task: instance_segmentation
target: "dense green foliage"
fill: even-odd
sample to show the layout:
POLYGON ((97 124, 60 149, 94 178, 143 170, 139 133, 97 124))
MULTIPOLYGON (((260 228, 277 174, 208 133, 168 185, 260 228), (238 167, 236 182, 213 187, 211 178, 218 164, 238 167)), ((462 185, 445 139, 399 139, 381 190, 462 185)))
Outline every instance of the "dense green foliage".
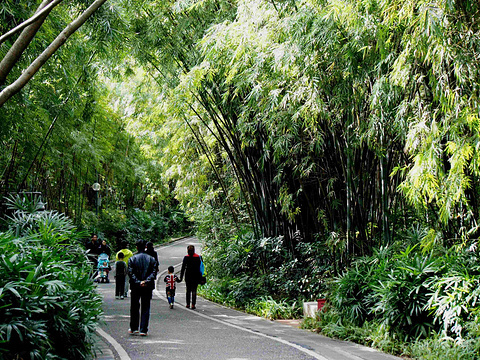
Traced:
MULTIPOLYGON (((105 81, 105 75, 116 75, 115 69, 110 68, 108 61, 121 58, 122 53, 118 44, 123 27, 122 22, 115 8, 105 6, 83 27, 50 59, 22 92, 0 107, 0 141, 2 150, 0 154, 0 195, 5 196, 11 193, 41 192, 48 208, 57 210, 72 218, 77 226, 91 230, 97 224, 87 212, 92 211, 96 213, 106 209, 113 211, 137 208, 148 211, 153 209, 163 215, 181 211, 161 177, 161 167, 144 148, 145 141, 133 127, 129 127, 129 119, 125 117, 126 109, 113 103, 110 90, 105 81), (100 185, 100 191, 96 194, 91 185, 97 181, 100 185)), ((84 9, 89 1, 65 1, 54 9, 8 77, 7 83, 13 81, 41 50, 51 42, 62 28, 84 9)), ((4 33, 33 14, 25 9, 35 10, 34 2, 7 2, 0 3, 0 32, 4 33)), ((5 56, 15 37, 0 45, 0 59, 5 56)), ((0 207, 0 217, 4 218, 6 210, 2 201, 0 207)))
POLYGON ((420 252, 418 245, 408 245, 402 249, 382 248, 373 255, 357 259, 347 271, 333 281, 328 292, 329 305, 326 312, 320 312, 316 322, 309 320, 303 325, 308 328, 315 328, 324 334, 356 341, 398 353, 404 352, 416 358, 457 358, 450 354, 455 354, 466 359, 478 359, 480 355, 478 340, 480 325, 480 309, 478 301, 480 294, 480 260, 474 249, 462 250, 437 248, 429 253, 420 252))
POLYGON ((325 257, 319 257, 322 251, 320 242, 310 244, 299 244, 296 257, 291 256, 284 248, 284 237, 265 238, 259 239, 248 229, 241 231, 226 224, 221 224, 216 219, 223 217, 218 213, 214 214, 204 212, 196 216, 197 233, 204 241, 204 249, 203 253, 209 278, 209 283, 201 289, 202 294, 211 299, 224 304, 249 311, 270 318, 290 318, 299 316, 301 311, 301 299, 309 299, 322 293, 325 289, 326 272, 331 268, 325 262, 325 257))
MULTIPOLYGON (((435 349, 451 357, 478 352, 471 340, 478 336, 478 272, 478 257, 465 251, 479 235, 479 89, 480 7, 475 1, 325 0, 283 1, 251 0, 153 0, 112 0, 53 57, 20 94, 0 108, 0 141, 5 151, 0 153, 0 191, 4 194, 25 189, 42 191, 50 207, 71 216, 79 226, 100 231, 110 240, 160 237, 186 224, 183 212, 193 221, 204 243, 210 280, 206 293, 220 301, 260 313, 266 308, 274 318, 301 298, 313 299, 331 291, 329 320, 322 325, 326 334, 356 328, 364 339, 373 328, 377 343, 397 352, 396 343, 428 337, 415 351, 435 349), (100 214, 96 214, 96 196, 90 186, 97 181, 102 185, 100 214), (336 276, 335 286, 328 288, 326 280, 336 276)), ((71 1, 52 13, 13 72, 18 75, 36 54, 86 1, 71 1)), ((16 1, 0 3, 2 33, 31 15, 16 1)), ((9 42, 0 45, 0 55, 5 56, 9 42)))
MULTIPOLYGON (((128 86, 134 99, 122 100, 134 108, 135 122, 149 137, 148 148, 157 156, 176 198, 192 214, 219 212, 239 230, 249 226, 257 239, 284 236, 283 249, 293 258, 299 256, 298 246, 322 241, 335 271, 346 265, 352 256, 370 254, 373 248, 389 244, 413 222, 437 234, 448 247, 476 236, 477 164, 474 151, 478 120, 476 50, 478 29, 468 16, 475 18, 478 10, 474 3, 466 6, 440 2, 435 3, 383 1, 317 1, 291 2, 239 1, 235 3, 211 0, 193 3, 180 1, 143 3, 126 19, 128 38, 135 50, 132 58, 142 65, 147 77, 137 70, 128 86)), ((128 61, 124 72, 135 70, 128 61)))
POLYGON ((93 352, 94 341, 92 337, 100 320, 102 301, 91 278, 91 265, 87 261, 83 247, 80 242, 82 235, 65 216, 54 211, 40 212, 24 208, 13 213, 9 223, 11 230, 0 234, 0 313, 0 359, 88 359, 93 352))
POLYGON ((130 244, 130 248, 134 249, 136 241, 141 239, 145 241, 159 244, 170 239, 171 237, 182 236, 191 231, 191 224, 185 216, 184 211, 170 211, 162 213, 154 211, 145 211, 138 209, 133 209, 125 211, 118 211, 111 209, 107 209, 97 216, 92 212, 87 212, 83 220, 84 222, 83 227, 90 230, 91 233, 95 233, 115 250, 121 248, 124 241, 130 244))

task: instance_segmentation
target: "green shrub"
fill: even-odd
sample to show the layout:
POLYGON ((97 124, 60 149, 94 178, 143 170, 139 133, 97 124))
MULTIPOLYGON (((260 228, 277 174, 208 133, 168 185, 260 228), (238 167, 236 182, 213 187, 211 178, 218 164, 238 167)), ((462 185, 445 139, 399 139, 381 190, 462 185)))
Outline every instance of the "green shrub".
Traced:
POLYGON ((351 267, 333 281, 329 293, 329 298, 332 305, 339 313, 341 317, 358 326, 362 326, 365 321, 372 321, 375 317, 372 310, 378 300, 378 295, 375 290, 378 285, 380 280, 385 279, 392 266, 391 259, 393 251, 387 247, 383 247, 374 251, 374 256, 358 258, 351 267))
POLYGON ((405 342, 423 337, 427 337, 434 326, 434 317, 428 309, 428 303, 431 291, 429 279, 440 274, 443 270, 443 263, 440 258, 430 255, 425 255, 414 251, 414 247, 408 247, 407 249, 394 257, 393 265, 385 278, 378 278, 377 283, 374 287, 376 301, 372 310, 388 329, 404 337, 405 342))
POLYGON ((136 240, 141 239, 155 243, 159 243, 171 236, 177 234, 181 234, 189 231, 190 224, 183 211, 171 209, 162 214, 154 211, 145 211, 138 209, 133 209, 125 211, 116 209, 105 209, 100 212, 98 216, 93 212, 85 212, 82 219, 82 226, 90 233, 97 233, 102 240, 105 238, 113 250, 120 249, 123 241, 127 241, 133 249, 136 240))
POLYGON ((388 353, 399 354, 403 354, 405 350, 405 346, 403 342, 390 332, 380 323, 373 321, 372 322, 366 321, 360 326, 341 316, 339 312, 328 303, 322 311, 317 313, 316 318, 304 318, 301 324, 301 328, 311 330, 332 338, 337 338, 350 341, 367 346, 375 348, 388 353))
POLYGON ((318 320, 306 320, 304 326, 315 329, 325 335, 359 342, 389 352, 398 354, 411 352, 417 359, 480 359, 480 343, 478 339, 480 335, 479 317, 480 311, 480 262, 477 252, 460 248, 444 249, 440 246, 430 247, 429 253, 422 252, 418 245, 408 246, 402 251, 385 248, 374 252, 372 256, 357 259, 344 273, 332 282, 328 296, 330 303, 329 311, 321 313, 318 320), (410 350, 406 350, 409 343, 413 343, 410 350))
POLYGON ((454 339, 450 337, 444 337, 440 334, 436 334, 428 339, 419 340, 412 344, 410 351, 411 357, 415 359, 428 360, 446 359, 451 360, 476 360, 480 359, 480 351, 479 336, 480 323, 473 322, 468 325, 477 329, 475 336, 473 330, 466 339, 454 339))
POLYGON ((29 212, 20 208, 11 219, 10 226, 13 231, 0 234, 0 358, 11 359, 84 359, 91 356, 94 342, 92 338, 102 313, 101 306, 102 300, 90 278, 91 268, 79 243, 79 239, 82 235, 77 232, 68 218, 55 212, 29 212), (21 237, 15 236, 15 232, 21 232, 21 237))
MULTIPOLYGON (((230 277, 221 279, 216 278, 212 278, 209 276, 209 282, 200 289, 200 293, 207 298, 211 300, 225 305, 244 309, 249 302, 253 299, 265 295, 265 293, 262 289, 261 284, 249 280, 245 274, 243 277, 235 278, 230 277)), ((207 267, 209 275, 211 270, 207 267)))
POLYGON ((451 337, 461 339, 466 335, 468 336, 468 330, 464 327, 467 323, 472 324, 480 312, 480 275, 479 277, 480 262, 477 255, 473 252, 452 250, 443 257, 446 270, 442 276, 432 279, 430 287, 433 289, 428 304, 428 308, 434 312, 435 319, 444 337, 451 337))
POLYGON ((333 284, 330 297, 333 305, 343 318, 356 325, 361 327, 365 321, 374 321, 383 324, 386 330, 407 341, 427 336, 434 327, 435 319, 428 306, 430 297, 433 291, 431 279, 442 274, 445 267, 441 257, 421 253, 416 246, 410 247, 401 252, 394 255, 391 250, 384 248, 377 251, 372 256, 358 259, 352 265, 344 274, 336 279, 333 284))
POLYGON ((59 243, 48 234, 33 234, 28 237, 16 238, 10 233, 2 233, 0 237, 0 272, 2 276, 0 280, 0 352, 6 359, 16 357, 44 359, 52 358, 83 359, 91 352, 93 342, 91 338, 101 315, 101 298, 96 292, 90 277, 90 267, 86 262, 82 251, 76 246, 59 243), (48 239, 48 246, 43 242, 48 239))
MULTIPOLYGON (((258 297, 264 295, 270 295, 277 300, 287 299, 292 302, 301 298, 306 299, 315 299, 322 293, 325 287, 324 274, 327 266, 323 267, 317 258, 322 258, 318 252, 321 247, 313 244, 305 244, 298 246, 296 255, 286 251, 284 237, 256 238, 254 234, 245 232, 226 239, 210 237, 206 238, 203 253, 209 274, 209 278, 224 279, 235 279, 236 284, 233 291, 239 292, 239 299, 245 298, 244 293, 248 293, 247 300, 250 295, 258 297), (251 285, 253 277, 255 285, 251 285)), ((244 300, 239 300, 240 304, 245 305, 244 300)))
POLYGON ((271 320, 280 319, 284 319, 299 318, 301 314, 302 310, 299 304, 295 301, 289 301, 285 299, 281 300, 275 300, 270 296, 260 295, 254 287, 244 286, 253 282, 242 279, 233 279, 225 280, 220 281, 216 280, 212 281, 201 287, 199 292, 203 297, 221 304, 235 308, 244 310, 248 313, 254 314, 271 320))
POLYGON ((272 320, 281 319, 287 319, 298 318, 301 313, 301 308, 296 301, 291 303, 286 300, 275 300, 270 296, 265 296, 253 299, 247 304, 245 308, 246 312, 272 320))

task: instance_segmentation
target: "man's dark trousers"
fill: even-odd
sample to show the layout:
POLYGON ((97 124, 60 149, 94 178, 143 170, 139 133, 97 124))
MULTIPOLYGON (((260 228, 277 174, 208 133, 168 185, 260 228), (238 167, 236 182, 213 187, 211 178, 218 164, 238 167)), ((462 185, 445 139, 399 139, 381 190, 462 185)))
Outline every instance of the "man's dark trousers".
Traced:
POLYGON ((136 243, 138 253, 132 256, 128 262, 128 272, 130 276, 131 293, 130 316, 131 314, 130 327, 130 333, 133 333, 137 331, 140 323, 140 335, 146 335, 148 331, 148 326, 150 311, 150 302, 152 298, 152 293, 155 285, 157 262, 153 257, 145 253, 145 245, 144 241, 140 240, 136 243), (141 304, 141 319, 140 316, 140 302, 141 304))
POLYGON ((150 312, 150 307, 152 296, 152 289, 146 288, 137 288, 131 290, 131 296, 130 329, 133 331, 137 331, 140 323, 140 333, 147 333, 148 331, 149 320, 150 312), (141 310, 141 319, 140 316, 140 308, 141 310))

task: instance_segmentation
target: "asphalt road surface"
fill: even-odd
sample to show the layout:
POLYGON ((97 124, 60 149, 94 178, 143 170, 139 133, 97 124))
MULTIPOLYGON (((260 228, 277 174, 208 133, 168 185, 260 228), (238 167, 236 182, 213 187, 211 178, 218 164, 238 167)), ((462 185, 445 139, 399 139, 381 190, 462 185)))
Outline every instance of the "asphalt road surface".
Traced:
POLYGON ((217 305, 203 299, 197 299, 197 310, 185 309, 185 286, 183 282, 178 284, 175 309, 170 309, 166 300, 163 280, 167 266, 174 265, 176 273, 180 271, 182 258, 186 253, 186 245, 191 244, 195 245, 197 253, 201 253, 201 244, 194 238, 186 238, 157 249, 160 265, 160 271, 152 302, 148 337, 133 336, 128 334, 130 297, 123 300, 116 300, 114 294, 115 285, 112 274, 110 284, 99 284, 98 288, 104 299, 104 320, 100 330, 106 340, 115 351, 117 360, 187 359, 198 360, 350 360, 376 360, 399 359, 356 344, 331 339, 297 328, 243 313, 217 305))

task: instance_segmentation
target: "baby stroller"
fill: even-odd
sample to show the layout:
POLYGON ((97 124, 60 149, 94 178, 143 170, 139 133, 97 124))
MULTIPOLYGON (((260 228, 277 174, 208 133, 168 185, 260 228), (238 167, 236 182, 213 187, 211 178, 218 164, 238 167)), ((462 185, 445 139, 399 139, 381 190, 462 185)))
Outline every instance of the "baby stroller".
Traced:
POLYGON ((98 263, 97 267, 98 271, 98 275, 96 281, 99 282, 104 283, 104 282, 108 283, 110 282, 108 276, 109 272, 111 268, 108 255, 104 253, 103 253, 99 255, 98 259, 98 263))

